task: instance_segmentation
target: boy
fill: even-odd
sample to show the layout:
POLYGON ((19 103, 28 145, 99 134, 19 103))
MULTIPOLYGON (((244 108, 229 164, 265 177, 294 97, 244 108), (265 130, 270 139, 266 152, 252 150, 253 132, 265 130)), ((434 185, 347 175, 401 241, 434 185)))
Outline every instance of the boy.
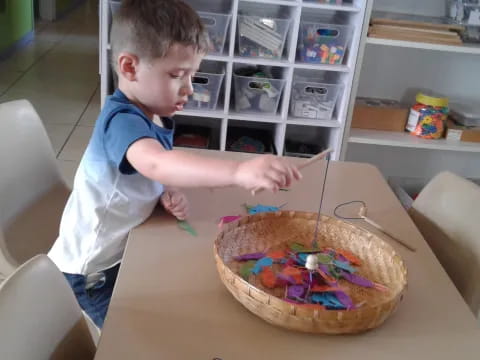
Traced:
POLYGON ((168 117, 181 110, 193 92, 191 78, 197 70, 208 46, 208 39, 198 16, 191 8, 180 0, 124 0, 113 22, 111 38, 113 66, 118 76, 118 89, 107 100, 97 120, 92 137, 76 173, 73 189, 63 214, 59 236, 49 254, 68 280, 81 306, 98 326, 102 327, 121 260, 128 232, 149 217, 159 198, 166 210, 179 219, 185 219, 189 213, 185 196, 174 187, 210 187, 239 186, 249 190, 264 188, 273 192, 301 177, 296 167, 275 156, 262 156, 243 162, 227 161, 201 157, 191 153, 172 150, 173 121, 168 117), (152 121, 155 115, 161 117, 162 127, 152 121))

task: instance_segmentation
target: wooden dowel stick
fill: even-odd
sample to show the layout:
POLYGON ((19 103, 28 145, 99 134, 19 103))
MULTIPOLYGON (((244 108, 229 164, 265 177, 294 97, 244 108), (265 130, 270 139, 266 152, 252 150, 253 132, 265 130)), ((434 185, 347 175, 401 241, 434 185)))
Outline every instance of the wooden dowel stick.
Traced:
POLYGON ((308 159, 302 163, 298 166, 298 169, 301 170, 307 167, 317 161, 322 159, 326 157, 326 155, 334 151, 332 150, 334 149, 329 148, 324 151, 323 151, 316 155, 311 158, 308 159))

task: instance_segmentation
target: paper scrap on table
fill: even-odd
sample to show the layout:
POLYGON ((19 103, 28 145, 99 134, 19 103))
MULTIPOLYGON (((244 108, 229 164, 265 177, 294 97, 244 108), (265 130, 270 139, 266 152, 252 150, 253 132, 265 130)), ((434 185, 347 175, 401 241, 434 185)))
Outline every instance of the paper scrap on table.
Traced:
POLYGON ((197 236, 198 235, 196 231, 187 221, 183 220, 177 220, 177 223, 180 228, 185 231, 189 233, 193 236, 197 236))
POLYGON ((224 216, 220 218, 220 220, 218 224, 219 228, 220 228, 225 224, 233 222, 240 219, 243 216, 237 215, 227 215, 229 216, 224 216))
POLYGON ((278 207, 260 204, 258 204, 254 206, 250 206, 246 204, 245 205, 245 206, 249 215, 254 215, 254 214, 270 212, 275 212, 280 211, 281 208, 287 204, 284 204, 278 207))

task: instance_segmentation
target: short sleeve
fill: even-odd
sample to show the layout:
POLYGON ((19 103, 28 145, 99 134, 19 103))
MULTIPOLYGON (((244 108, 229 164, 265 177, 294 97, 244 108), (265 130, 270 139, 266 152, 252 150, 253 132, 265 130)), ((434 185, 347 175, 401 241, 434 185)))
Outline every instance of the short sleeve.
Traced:
POLYGON ((126 153, 131 144, 142 138, 156 138, 154 129, 152 127, 153 123, 147 119, 137 114, 127 113, 117 113, 105 124, 104 133, 104 143, 105 151, 109 160, 115 163, 121 173, 126 174, 133 174, 137 172, 130 164, 126 158, 126 153))

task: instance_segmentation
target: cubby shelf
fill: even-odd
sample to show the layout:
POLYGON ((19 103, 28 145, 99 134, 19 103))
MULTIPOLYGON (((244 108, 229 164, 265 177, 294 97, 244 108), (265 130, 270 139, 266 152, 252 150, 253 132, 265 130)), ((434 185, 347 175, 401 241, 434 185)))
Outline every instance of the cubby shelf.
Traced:
MULTIPOLYGON (((222 63, 225 69, 225 74, 216 110, 205 110, 185 109, 174 116, 182 119, 182 123, 189 122, 202 126, 207 122, 219 132, 220 149, 225 151, 228 131, 232 126, 256 129, 260 127, 271 131, 272 139, 278 154, 284 154, 285 143, 294 139, 309 139, 317 148, 334 147, 333 159, 339 160, 340 156, 354 78, 357 71, 357 59, 362 38, 369 0, 347 0, 341 5, 322 4, 314 1, 286 0, 213 0, 206 2, 202 0, 188 0, 189 4, 198 11, 228 13, 232 15, 226 33, 225 48, 221 54, 208 54, 204 60, 222 63), (257 113, 244 113, 237 111, 234 105, 235 84, 233 77, 235 70, 243 66, 262 66, 276 69, 284 81, 284 88, 279 100, 278 109, 275 114, 257 113), (238 52, 238 15, 245 11, 263 16, 281 17, 290 19, 282 59, 255 58, 240 56, 238 52), (352 32, 348 39, 348 50, 342 64, 321 64, 300 62, 297 55, 297 48, 302 21, 315 21, 322 24, 325 16, 351 28, 352 32), (291 113, 292 86, 297 73, 312 80, 319 76, 333 79, 342 86, 331 120, 321 120, 295 117, 291 113), (218 119, 218 126, 211 123, 210 119, 218 119)), ((118 6, 121 1, 101 0, 100 13, 100 62, 102 103, 105 98, 113 89, 113 78, 109 63, 109 30, 112 18, 112 4, 118 6)))

